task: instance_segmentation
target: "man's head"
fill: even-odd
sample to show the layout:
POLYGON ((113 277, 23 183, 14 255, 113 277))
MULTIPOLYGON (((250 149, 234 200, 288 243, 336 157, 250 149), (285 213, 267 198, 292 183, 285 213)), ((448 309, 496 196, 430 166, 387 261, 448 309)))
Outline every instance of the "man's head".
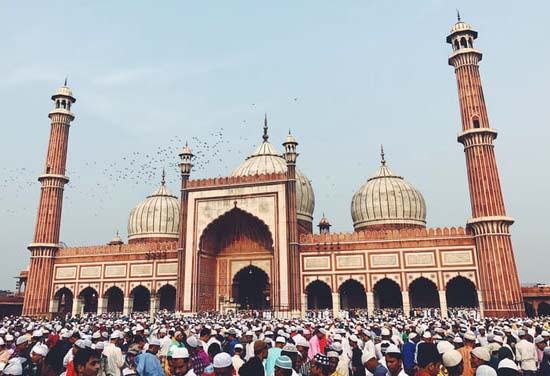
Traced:
POLYGON ((286 343, 286 339, 284 337, 280 336, 279 335, 276 339, 275 343, 275 347, 280 348, 282 349, 286 343))
POLYGON ((545 339, 540 335, 534 339, 534 342, 536 346, 540 351, 544 351, 544 350, 547 345, 547 343, 545 339))
POLYGON ((78 351, 73 360, 74 364, 74 368, 78 376, 97 376, 100 366, 99 358, 98 354, 94 351, 90 349, 83 349, 78 351))
POLYGON ((362 355, 361 361, 363 365, 370 373, 374 373, 374 371, 378 365, 378 361, 376 355, 372 352, 364 351, 362 355))
POLYGON ((186 348, 174 348, 171 355, 168 360, 171 375, 176 376, 182 376, 186 374, 191 367, 190 362, 190 354, 186 348))
POLYGON ((335 372, 339 362, 339 355, 337 352, 333 351, 328 351, 327 354, 327 356, 329 360, 329 369, 331 374, 335 372))
POLYGON ((418 345, 417 356, 417 361, 418 367, 422 369, 427 372, 431 376, 435 376, 439 373, 441 364, 441 356, 437 350, 437 348, 435 344, 429 342, 425 342, 418 345))
POLYGON ((292 374, 292 361, 288 356, 282 355, 277 358, 275 362, 275 370, 274 375, 277 376, 291 376, 292 374))
POLYGON ((28 340, 26 336, 22 335, 16 339, 16 350, 19 352, 21 352, 25 350, 28 346, 28 340))
POLYGON ((267 358, 268 350, 266 342, 262 340, 256 340, 254 343, 254 352, 255 356, 263 360, 263 359, 267 358))
POLYGON ((233 366, 231 357, 228 353, 222 352, 213 357, 213 361, 214 371, 216 376, 232 376, 233 372, 233 366))
POLYGON ((386 365, 391 375, 398 375, 402 368, 402 357, 401 352, 397 346, 392 344, 387 348, 385 356, 386 365))
POLYGON ((445 352, 442 357, 442 362, 448 372, 450 376, 461 376, 463 373, 463 360, 461 354, 456 350, 452 349, 445 352))
POLYGON ((160 342, 158 338, 154 337, 152 337, 149 341, 149 345, 148 350, 149 352, 155 355, 157 354, 160 348, 160 342))
POLYGON ((189 336, 186 341, 187 347, 189 352, 191 356, 194 356, 199 350, 199 341, 197 337, 193 336, 189 336))
POLYGON ((476 368, 490 361, 491 357, 491 356, 487 348, 483 347, 475 347, 471 352, 471 356, 470 363, 471 367, 475 369, 476 368))
POLYGON ((474 333, 472 331, 468 331, 464 334, 463 338, 464 346, 465 346, 473 348, 475 346, 475 342, 476 338, 474 333))
POLYGON ((36 344, 32 349, 30 354, 31 356, 31 361, 36 364, 40 362, 47 356, 48 352, 48 348, 46 345, 40 344, 36 344))
POLYGON ((329 361, 328 357, 322 354, 318 353, 319 354, 316 354, 311 362, 310 371, 312 376, 325 376, 330 374, 329 361))

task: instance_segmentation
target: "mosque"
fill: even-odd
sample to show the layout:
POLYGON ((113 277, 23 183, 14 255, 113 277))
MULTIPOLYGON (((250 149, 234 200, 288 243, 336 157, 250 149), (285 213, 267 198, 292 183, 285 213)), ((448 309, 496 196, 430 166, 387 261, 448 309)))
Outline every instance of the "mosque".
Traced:
MULTIPOLYGON (((490 127, 479 72, 482 54, 473 44, 479 34, 468 24, 459 19, 446 38, 452 49, 449 61, 456 74, 462 123, 457 141, 464 145, 472 214, 462 227, 428 228, 426 222, 426 204, 421 192, 390 168, 382 151, 380 167, 351 197, 351 213, 354 229, 348 233, 331 233, 329 221, 324 217, 314 226, 315 192, 305 173, 299 169, 298 142, 290 133, 282 143, 282 155, 269 137, 267 119, 257 149, 226 177, 192 180, 193 153, 186 144, 180 153, 181 187, 178 197, 168 191, 163 176, 159 186, 129 213, 127 244, 118 236, 107 244, 89 247, 62 247, 59 238, 64 185, 70 180, 65 174, 69 128, 75 117, 71 109, 76 100, 66 83, 52 96, 51 131, 44 172, 39 178, 41 190, 34 240, 28 247, 31 253, 29 269, 21 277, 25 295, 23 309, 25 315, 53 315, 65 313, 153 311, 166 308, 188 314, 204 311, 239 309, 272 310, 275 314, 297 317, 312 309, 365 309, 371 313, 378 308, 402 308, 407 315, 413 308, 439 308, 445 316, 448 307, 476 307, 486 316, 510 317, 525 315, 525 308, 510 237, 513 219, 506 215, 493 144, 498 132, 490 127)), ((550 305, 543 303, 542 309, 550 309, 550 305)))

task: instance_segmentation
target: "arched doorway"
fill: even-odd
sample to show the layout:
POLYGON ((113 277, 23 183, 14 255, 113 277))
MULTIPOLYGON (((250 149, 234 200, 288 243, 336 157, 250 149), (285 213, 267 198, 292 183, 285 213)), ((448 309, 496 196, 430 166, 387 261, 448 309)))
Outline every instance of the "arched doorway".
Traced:
POLYGON ((477 292, 474 283, 465 277, 457 276, 449 281, 446 286, 446 299, 448 308, 457 307, 463 307, 474 308, 479 306, 477 292))
POLYGON ((105 291, 105 295, 107 298, 107 312, 112 313, 123 312, 123 306, 124 302, 123 291, 119 288, 114 286, 105 291))
POLYGON ((539 317, 540 316, 550 316, 550 304, 546 302, 543 302, 539 303, 537 311, 539 317))
POLYGON ((269 282, 267 274, 259 268, 251 265, 237 272, 233 278, 232 295, 235 302, 239 305, 241 309, 269 309, 269 282))
POLYGON ((349 279, 341 285, 339 289, 340 297, 340 304, 341 308, 345 310, 356 309, 366 309, 367 307, 366 293, 365 289, 363 285, 357 281, 353 279, 349 279))
POLYGON ((98 303, 98 295, 96 290, 90 287, 86 287, 79 295, 83 309, 83 313, 97 313, 98 303))
POLYGON ((388 278, 383 278, 376 283, 373 289, 374 301, 376 309, 403 308, 402 294, 400 286, 394 281, 388 278))
MULTIPOLYGON (((274 249, 272 236, 268 226, 258 218, 239 208, 235 207, 219 217, 208 225, 200 237, 196 278, 197 291, 195 296, 197 311, 203 311, 216 310, 218 298, 218 294, 228 299, 230 296, 234 296, 232 285, 235 281, 230 279, 231 274, 226 265, 231 265, 231 259, 237 256, 242 260, 243 256, 253 260, 260 258, 267 261, 272 259, 274 249), (218 257, 225 259, 223 264, 226 268, 219 273, 227 278, 217 281, 218 257)), ((270 300, 271 304, 277 304, 276 301, 270 300)), ((244 285, 240 284, 238 288, 242 289, 244 285)), ((269 275, 266 280, 270 280, 269 275)))
POLYGON ((409 295, 411 308, 440 308, 439 296, 438 292, 437 287, 434 282, 424 277, 420 277, 412 282, 409 286, 409 295))
POLYGON ((141 285, 134 287, 131 293, 131 297, 133 298, 132 312, 149 312, 150 308, 150 294, 149 290, 145 287, 141 285))
POLYGON ((72 312, 73 300, 73 293, 69 289, 64 287, 57 291, 54 297, 56 302, 57 313, 63 315, 72 312))
POLYGON ((330 287, 324 282, 320 280, 312 281, 306 288, 307 300, 307 306, 308 310, 317 309, 332 309, 333 304, 332 300, 332 296, 330 287))
POLYGON ((159 298, 159 310, 175 311, 176 292, 176 288, 171 285, 167 284, 158 290, 157 294, 159 298))
POLYGON ((531 303, 525 302, 525 307, 526 315, 529 317, 535 317, 535 313, 533 305, 531 303))

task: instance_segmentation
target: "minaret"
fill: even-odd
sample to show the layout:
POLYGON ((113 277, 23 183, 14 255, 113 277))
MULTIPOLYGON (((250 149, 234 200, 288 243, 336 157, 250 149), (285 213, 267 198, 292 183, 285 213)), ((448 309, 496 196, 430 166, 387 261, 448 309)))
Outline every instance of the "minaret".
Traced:
POLYGON ((286 180, 286 195, 287 217, 288 246, 290 281, 289 289, 290 295, 290 308, 293 315, 298 315, 301 310, 300 267, 299 259, 298 226, 297 217, 296 184, 296 161, 298 154, 296 150, 298 143, 290 131, 283 145, 285 149, 284 157, 287 165, 286 180))
POLYGON ((525 312, 509 229, 514 220, 506 214, 497 167, 493 142, 497 136, 496 130, 490 128, 479 72, 479 64, 483 54, 473 46, 478 34, 469 24, 462 22, 458 13, 458 22, 454 25, 446 39, 452 46, 453 51, 448 60, 450 65, 454 66, 458 85, 459 100, 462 120, 462 131, 458 136, 458 141, 464 145, 472 212, 472 218, 468 220, 468 225, 473 231, 476 243, 482 296, 481 306, 486 316, 501 317, 523 316, 525 312))
POLYGON ((65 174, 69 131, 70 123, 75 119, 71 109, 72 104, 76 101, 65 79, 65 84, 51 97, 54 103, 54 109, 48 114, 51 121, 51 128, 44 172, 38 179, 41 184, 41 191, 34 240, 28 247, 31 252, 28 280, 23 310, 23 315, 37 316, 47 314, 49 310, 49 305, 52 289, 54 258, 59 245, 60 227, 64 186, 68 183, 69 179, 65 174))

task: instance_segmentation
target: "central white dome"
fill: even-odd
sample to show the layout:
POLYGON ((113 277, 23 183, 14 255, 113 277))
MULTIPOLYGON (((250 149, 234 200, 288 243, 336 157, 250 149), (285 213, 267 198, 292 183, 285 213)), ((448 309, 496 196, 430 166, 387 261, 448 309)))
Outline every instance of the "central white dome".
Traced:
POLYGON ((382 164, 374 176, 369 179, 354 195, 351 204, 351 213, 354 225, 356 231, 368 228, 376 228, 426 227, 426 205, 422 193, 401 177, 396 175, 386 166, 386 162, 382 158, 382 164))
MULTIPOLYGON (((267 134, 264 134, 264 140, 256 149, 253 154, 246 158, 246 160, 232 172, 230 176, 245 176, 276 173, 286 173, 287 169, 286 161, 276 150, 268 140, 267 134)), ((298 220, 303 220, 308 222, 312 222, 315 202, 314 192, 311 183, 303 173, 296 167, 296 184, 297 216, 298 220)))

